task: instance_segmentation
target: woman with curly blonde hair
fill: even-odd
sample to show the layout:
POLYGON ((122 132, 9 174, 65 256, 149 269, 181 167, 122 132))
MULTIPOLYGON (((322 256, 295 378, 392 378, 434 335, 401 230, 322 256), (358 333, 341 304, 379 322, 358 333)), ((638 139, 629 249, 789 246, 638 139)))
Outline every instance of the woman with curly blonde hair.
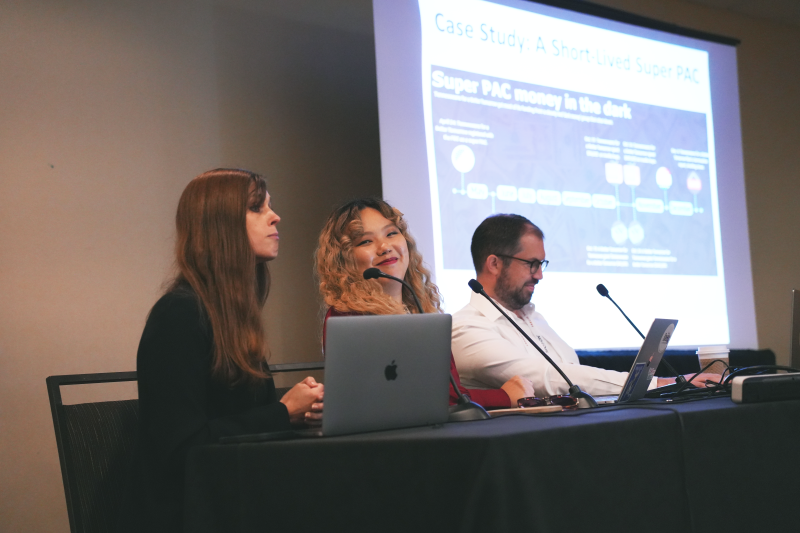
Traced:
MULTIPOLYGON (((423 264, 422 257, 400 211, 379 198, 363 198, 348 202, 333 211, 327 220, 320 235, 315 261, 321 295, 327 308, 325 321, 332 316, 418 313, 413 296, 401 283, 385 278, 365 280, 362 273, 369 268, 379 268, 382 272, 404 280, 413 288, 425 313, 440 313, 441 299, 437 286, 430 280, 430 272, 423 264)), ((466 390, 461 384, 451 355, 451 371, 456 378, 460 391, 486 408, 516 407, 517 399, 533 395, 533 388, 528 380, 515 375, 499 389, 487 390, 466 390)), ((455 404, 458 398, 451 385, 450 392, 450 404, 455 404)), ((323 344, 325 335, 325 326, 323 326, 323 344)))

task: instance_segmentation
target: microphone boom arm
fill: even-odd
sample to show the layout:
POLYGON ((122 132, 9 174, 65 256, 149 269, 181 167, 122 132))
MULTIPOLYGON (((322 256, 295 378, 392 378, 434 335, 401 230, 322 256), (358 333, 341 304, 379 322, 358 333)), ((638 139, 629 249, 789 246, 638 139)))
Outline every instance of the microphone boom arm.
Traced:
MULTIPOLYGON (((599 284, 596 288, 600 295, 609 299, 617 308, 624 317, 640 336, 644 340, 645 336, 624 312, 616 302, 611 298, 607 289, 603 284, 599 284)), ((687 382, 686 378, 682 375, 667 361, 666 357, 663 357, 661 361, 667 368, 671 372, 676 375, 676 383, 680 386, 685 387, 687 382)), ((683 390, 680 387, 678 391, 683 390)))
POLYGON ((365 270, 363 274, 364 279, 375 279, 380 277, 393 280, 402 284, 406 288, 412 296, 420 314, 424 314, 424 312, 420 302, 414 290, 407 282, 400 278, 384 273, 379 269, 374 267, 365 270))
POLYGON ((570 387, 574 386, 570 379, 566 375, 553 361, 546 353, 546 352, 535 343, 514 320, 507 315, 493 299, 488 298, 492 305, 516 328, 518 332, 522 334, 527 341, 533 345, 536 350, 555 368, 570 387))
POLYGON ((555 368, 568 385, 570 395, 577 398, 586 400, 590 407, 598 407, 598 405, 592 396, 586 392, 581 390, 579 386, 572 383, 565 373, 561 369, 546 353, 543 349, 536 344, 513 319, 506 314, 500 307, 485 291, 476 280, 471 280, 469 284, 471 289, 485 297, 523 336, 550 364, 554 368, 555 368), (481 290, 475 290, 479 286, 481 290))
POLYGON ((606 294, 606 296, 617 308, 625 318, 627 320, 640 336, 643 339, 645 339, 645 336, 631 320, 624 312, 619 306, 610 296, 611 295, 606 294))

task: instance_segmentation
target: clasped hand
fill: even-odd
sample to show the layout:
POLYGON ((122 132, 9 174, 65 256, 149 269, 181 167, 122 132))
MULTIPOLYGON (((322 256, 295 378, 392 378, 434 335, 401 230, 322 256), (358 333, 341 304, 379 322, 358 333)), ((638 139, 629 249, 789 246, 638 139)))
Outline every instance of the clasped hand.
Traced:
POLYGON ((318 383, 313 377, 309 376, 289 390, 280 400, 287 408, 291 424, 300 424, 304 423, 313 424, 317 424, 321 423, 323 411, 324 387, 323 383, 318 383))

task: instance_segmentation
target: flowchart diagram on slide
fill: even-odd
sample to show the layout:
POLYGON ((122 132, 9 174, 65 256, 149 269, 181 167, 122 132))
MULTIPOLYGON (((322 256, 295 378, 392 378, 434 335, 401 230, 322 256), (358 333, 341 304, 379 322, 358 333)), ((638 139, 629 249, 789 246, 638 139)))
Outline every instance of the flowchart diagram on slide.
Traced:
POLYGON ((569 242, 584 253, 567 255, 551 262, 569 271, 603 271, 711 274, 716 270, 706 118, 704 114, 587 95, 434 67, 432 78, 432 126, 436 163, 436 177, 446 265, 450 268, 469 268, 468 250, 472 230, 487 216, 497 213, 521 213, 542 227, 549 243, 569 242))
MULTIPOLYGON (((697 213, 703 213, 703 208, 697 205, 697 195, 702 189, 702 181, 696 172, 690 171, 684 185, 693 194, 693 202, 669 200, 667 191, 674 186, 672 172, 665 166, 658 167, 655 176, 655 181, 664 194, 663 198, 636 197, 636 188, 641 185, 641 168, 636 164, 621 164, 615 161, 605 162, 605 181, 613 187, 613 194, 535 189, 510 185, 497 185, 495 190, 490 190, 486 183, 466 182, 466 176, 475 166, 475 154, 469 146, 462 144, 454 147, 451 158, 453 166, 461 175, 460 187, 452 188, 453 194, 461 194, 475 200, 490 200, 492 215, 496 212, 495 199, 511 202, 557 206, 614 210, 617 218, 610 226, 610 233, 614 242, 619 245, 629 242, 638 245, 644 240, 644 229, 637 219, 637 213, 669 214, 675 216, 691 216, 697 213), (627 203, 620 200, 620 187, 624 185, 630 188, 630 199, 627 203), (631 209, 631 219, 629 223, 623 222, 622 209, 631 209)), ((619 145, 619 141, 611 141, 587 137, 587 152, 597 149, 606 150, 619 145)), ((655 147, 633 143, 624 143, 632 148, 631 152, 643 153, 642 148, 650 150, 655 147)), ((707 157, 706 153, 678 150, 682 154, 700 160, 707 157)), ((600 153, 616 154, 609 151, 600 153)))

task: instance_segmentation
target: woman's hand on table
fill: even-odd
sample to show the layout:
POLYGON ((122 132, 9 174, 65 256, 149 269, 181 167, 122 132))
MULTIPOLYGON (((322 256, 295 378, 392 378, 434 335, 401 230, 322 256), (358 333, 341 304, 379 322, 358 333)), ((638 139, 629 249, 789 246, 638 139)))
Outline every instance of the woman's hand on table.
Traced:
POLYGON ((324 386, 316 382, 310 375, 304 382, 308 382, 309 386, 312 387, 316 386, 320 388, 320 394, 317 401, 311 404, 311 410, 304 412, 304 422, 309 425, 320 425, 322 421, 323 409, 324 389, 323 391, 324 386))
POLYGON ((323 411, 323 402, 322 401, 311 404, 311 410, 306 412, 304 420, 306 424, 315 426, 320 425, 322 421, 323 411))
POLYGON ((324 384, 316 382, 314 378, 309 376, 289 390, 280 400, 287 408, 291 424, 302 424, 306 422, 319 422, 322 418, 322 404, 324 396, 324 384))

